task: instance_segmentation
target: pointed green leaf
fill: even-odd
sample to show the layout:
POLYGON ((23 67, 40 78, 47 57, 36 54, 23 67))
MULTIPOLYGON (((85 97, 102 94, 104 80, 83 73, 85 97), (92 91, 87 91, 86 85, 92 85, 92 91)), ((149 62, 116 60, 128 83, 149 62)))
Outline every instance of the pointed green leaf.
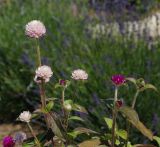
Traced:
POLYGON ((136 85, 136 79, 131 77, 129 77, 127 78, 125 79, 131 82, 136 85))
POLYGON ((153 136, 153 138, 158 144, 160 147, 160 137, 156 136, 153 136))
POLYGON ((51 101, 46 105, 46 111, 49 112, 50 112, 54 105, 54 103, 55 102, 51 101))
POLYGON ((129 107, 125 106, 123 106, 118 110, 121 112, 130 120, 131 120, 135 123, 134 124, 138 123, 139 119, 137 112, 133 109, 129 107))
POLYGON ((156 91, 158 91, 156 87, 154 85, 150 84, 145 84, 145 86, 139 90, 143 91, 147 89, 152 89, 156 91))
POLYGON ((138 123, 134 124, 136 123, 131 120, 129 120, 141 133, 152 141, 153 139, 153 134, 150 130, 146 128, 142 122, 138 121, 138 123))
POLYGON ((48 112, 47 117, 49 124, 50 127, 56 136, 60 138, 63 138, 63 136, 58 125, 57 124, 55 120, 54 115, 53 116, 49 113, 48 112))
POLYGON ((112 119, 108 118, 105 117, 104 119, 109 129, 112 129, 112 125, 113 123, 112 119))
POLYGON ((82 106, 77 104, 73 104, 73 110, 81 112, 88 114, 87 110, 82 106))
POLYGON ((77 127, 79 128, 75 128, 74 131, 80 132, 78 133, 80 134, 84 133, 90 135, 88 134, 94 133, 92 134, 96 134, 98 133, 90 129, 82 127, 77 127))
POLYGON ((78 143, 78 147, 96 147, 101 144, 100 140, 98 139, 90 139, 92 140, 87 140, 79 144, 78 143))
POLYGON ((71 120, 73 120, 84 121, 83 119, 77 116, 72 116, 68 119, 71 120))
POLYGON ((124 130, 118 130, 117 132, 116 130, 116 135, 120 137, 125 140, 127 139, 127 132, 124 130))
POLYGON ((84 134, 84 133, 88 135, 91 134, 98 134, 98 133, 92 130, 85 128, 81 127, 77 127, 79 128, 75 128, 72 132, 66 133, 69 135, 73 137, 74 138, 76 138, 78 135, 83 134, 84 134))

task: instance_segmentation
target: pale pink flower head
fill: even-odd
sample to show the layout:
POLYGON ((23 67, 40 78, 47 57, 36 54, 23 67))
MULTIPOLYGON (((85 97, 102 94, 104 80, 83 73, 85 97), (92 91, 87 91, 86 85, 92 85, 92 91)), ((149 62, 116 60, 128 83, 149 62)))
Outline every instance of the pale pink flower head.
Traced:
POLYGON ((50 67, 45 65, 38 67, 37 71, 36 69, 36 74, 34 80, 36 83, 41 83, 43 80, 46 84, 47 81, 48 83, 50 79, 53 74, 53 73, 50 67))
POLYGON ((31 21, 27 24, 26 25, 25 30, 25 34, 30 37, 33 38, 39 38, 45 35, 46 31, 46 29, 44 25, 41 21, 37 20, 33 20, 31 21))
POLYGON ((15 145, 15 141, 11 136, 7 136, 3 138, 3 147, 14 147, 15 145))
POLYGON ((23 122, 29 123, 31 118, 31 113, 28 111, 23 111, 19 116, 19 120, 23 122))
POLYGON ((86 73, 87 72, 81 69, 76 69, 78 70, 74 70, 72 73, 72 74, 71 78, 75 80, 87 80, 88 78, 88 74, 86 73))

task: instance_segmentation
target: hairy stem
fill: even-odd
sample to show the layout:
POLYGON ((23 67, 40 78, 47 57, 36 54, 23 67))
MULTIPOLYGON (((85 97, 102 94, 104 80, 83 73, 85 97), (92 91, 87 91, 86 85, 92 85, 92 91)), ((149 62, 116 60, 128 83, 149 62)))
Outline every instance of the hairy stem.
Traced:
POLYGON ((116 85, 115 90, 114 102, 113 107, 113 114, 112 118, 113 116, 112 120, 113 124, 112 122, 112 147, 114 147, 115 143, 115 132, 116 120, 117 114, 116 105, 115 105, 117 100, 118 92, 118 88, 116 85))
MULTIPOLYGON (((129 139, 130 129, 130 122, 127 121, 129 120, 126 120, 127 128, 126 127, 127 131, 126 129, 127 133, 127 137, 125 145, 125 147, 127 147, 129 139)), ((139 90, 137 90, 135 94, 132 102, 132 107, 131 105, 132 109, 134 109, 138 95, 139 95, 139 90)))
POLYGON ((28 126, 31 132, 31 133, 33 136, 38 147, 41 147, 40 143, 33 130, 30 124, 28 122, 27 124, 28 126))
MULTIPOLYGON (((45 84, 43 79, 39 85, 40 93, 42 107, 43 111, 46 107, 46 101, 45 88, 45 84)), ((40 50, 39 41, 40 40, 36 39, 36 44, 37 48, 36 46, 37 56, 37 65, 38 67, 41 66, 41 54, 40 50)), ((44 117, 48 130, 50 128, 49 119, 50 116, 46 113, 45 112, 44 117)), ((52 140, 52 144, 54 145, 53 138, 52 140)))
POLYGON ((137 90, 137 91, 132 102, 132 108, 134 109, 138 95, 139 95, 139 90, 137 90))
POLYGON ((40 40, 36 39, 36 45, 37 59, 37 65, 38 67, 41 66, 41 54, 40 50, 39 41, 40 40))

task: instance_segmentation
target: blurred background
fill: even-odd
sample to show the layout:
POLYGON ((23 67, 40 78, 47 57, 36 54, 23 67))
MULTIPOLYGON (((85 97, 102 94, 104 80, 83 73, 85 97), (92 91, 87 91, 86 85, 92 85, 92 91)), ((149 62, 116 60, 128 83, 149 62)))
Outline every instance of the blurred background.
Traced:
MULTIPOLYGON (((32 111, 39 106, 39 91, 37 86, 33 81, 34 74, 36 67, 35 42, 25 36, 25 25, 30 21, 36 19, 41 20, 45 25, 47 29, 47 33, 45 37, 40 40, 42 56, 42 63, 51 66, 54 73, 51 83, 47 85, 47 91, 48 97, 56 97, 60 96, 60 91, 55 90, 54 85, 60 79, 70 79, 71 73, 74 69, 81 68, 87 71, 89 78, 87 82, 80 85, 74 82, 66 92, 66 98, 72 98, 87 109, 89 113, 88 115, 80 114, 76 114, 86 119, 86 126, 99 132, 106 131, 105 124, 103 117, 105 116, 110 117, 112 112, 107 109, 108 99, 114 97, 114 88, 109 78, 114 74, 123 74, 127 77, 143 78, 148 82, 154 84, 160 91, 160 45, 159 41, 160 33, 160 0, 29 0, 0 0, 0 125, 16 123, 16 119, 20 112, 24 110, 28 110, 32 111)), ((149 90, 140 94, 137 102, 136 109, 142 122, 153 131, 155 135, 160 135, 160 115, 159 94, 149 90)), ((130 105, 136 88, 132 85, 120 89, 119 98, 123 99, 126 105, 130 105)), ((135 136, 132 138, 132 142, 148 142, 148 140, 137 131, 134 131, 135 136)), ((124 119, 120 119, 123 127, 124 119)))

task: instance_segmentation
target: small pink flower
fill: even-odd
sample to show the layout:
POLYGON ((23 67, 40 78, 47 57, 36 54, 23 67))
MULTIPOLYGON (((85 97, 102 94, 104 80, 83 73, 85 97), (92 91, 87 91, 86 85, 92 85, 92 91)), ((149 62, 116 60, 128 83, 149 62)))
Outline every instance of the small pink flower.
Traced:
POLYGON ((47 81, 48 83, 50 79, 53 74, 53 73, 50 67, 45 65, 38 67, 37 71, 36 69, 36 74, 34 80, 35 82, 40 83, 42 82, 42 80, 46 83, 47 81))
POLYGON ((15 143, 14 139, 10 136, 7 136, 3 138, 3 147, 14 147, 15 143))
POLYGON ((122 75, 113 75, 111 79, 113 83, 117 86, 119 86, 123 85, 126 81, 125 77, 122 75))
POLYGON ((32 20, 32 21, 27 24, 26 23, 25 33, 26 35, 32 38, 39 38, 45 35, 46 31, 46 29, 44 25, 41 21, 37 20, 32 20))
POLYGON ((81 69, 76 69, 78 70, 74 70, 72 73, 71 79, 72 78, 76 80, 87 80, 88 78, 88 74, 86 73, 87 72, 81 69))

